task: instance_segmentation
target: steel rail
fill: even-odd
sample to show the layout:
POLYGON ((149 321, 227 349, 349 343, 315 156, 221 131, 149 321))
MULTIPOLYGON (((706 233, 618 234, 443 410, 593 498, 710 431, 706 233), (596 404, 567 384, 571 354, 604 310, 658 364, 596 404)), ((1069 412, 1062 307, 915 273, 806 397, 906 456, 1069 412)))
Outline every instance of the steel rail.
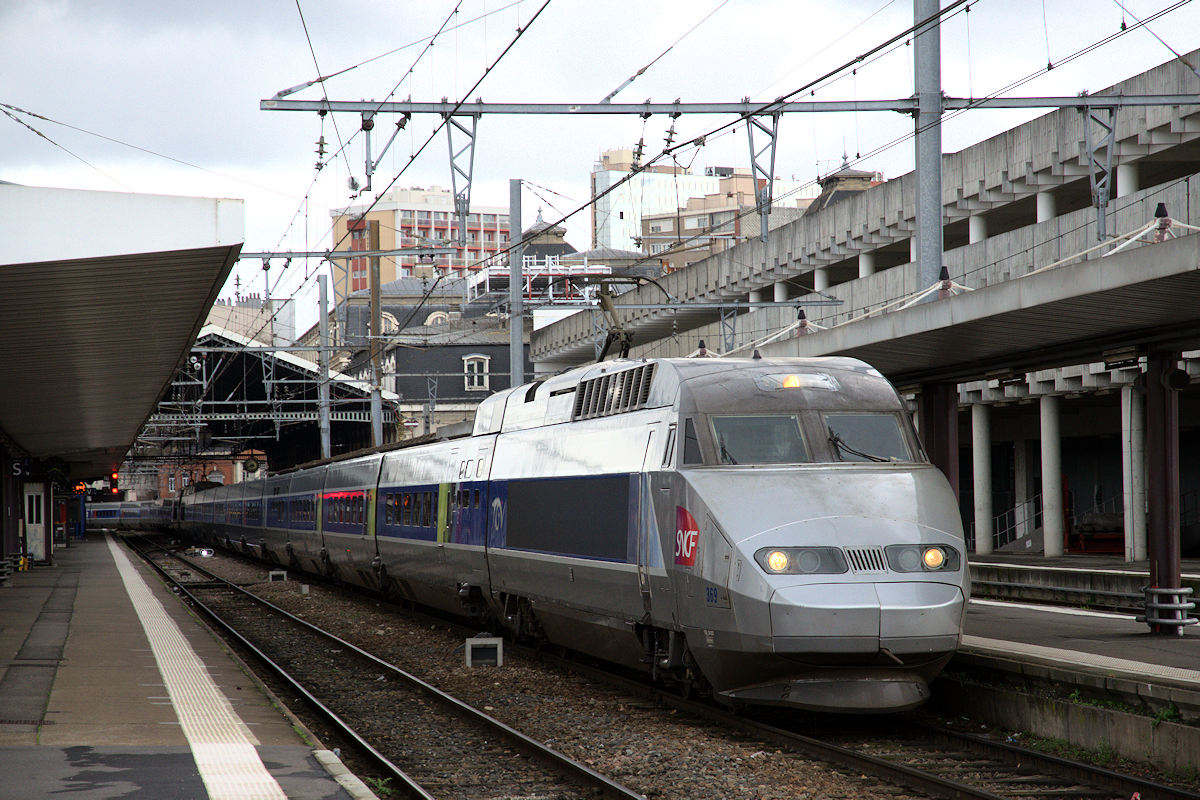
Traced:
MULTIPOLYGON (((915 790, 951 800, 1004 800, 1005 796, 997 794, 898 763, 866 754, 825 741, 747 718, 705 702, 684 698, 665 690, 601 669, 538 651, 528 651, 531 656, 547 659, 599 682, 606 682, 674 708, 806 754, 818 759, 868 774, 890 782, 899 782, 915 790)), ((928 736, 942 738, 980 755, 1001 755, 1006 761, 1018 761, 1048 775, 1064 775, 1129 797, 1139 792, 1142 797, 1168 800, 1200 800, 1200 794, 1135 776, 1124 775, 1111 770, 962 732, 942 729, 908 716, 903 718, 903 724, 923 729, 928 736)))
MULTIPOLYGON (((524 752, 551 768, 600 792, 601 796, 618 800, 645 800, 644 796, 625 787, 579 762, 441 690, 406 671, 335 635, 283 609, 202 567, 179 557, 165 548, 160 549, 217 583, 223 588, 233 589, 263 607, 351 651, 397 677, 410 686, 435 699, 443 706, 507 739, 524 752)), ((186 585, 172 578, 158 563, 145 559, 158 571, 240 642, 266 663, 326 716, 407 787, 411 786, 421 793, 413 796, 432 798, 414 780, 384 757, 296 681, 186 589, 186 585)))
MULTIPOLYGON (((251 652, 265 666, 275 675, 303 697, 317 713, 341 735, 353 742, 372 761, 391 778, 395 779, 406 794, 419 800, 436 800, 435 796, 427 792, 423 787, 369 743, 346 722, 285 670, 224 620, 188 589, 186 584, 170 574, 167 569, 155 561, 146 552, 130 542, 131 548, 165 580, 225 633, 251 652)), ((205 575, 210 581, 203 586, 227 585, 240 590, 240 588, 200 566, 184 561, 189 568, 205 575)), ((159 547, 162 552, 172 555, 167 549, 159 547)))
MULTIPOLYGON (((709 703, 683 697, 643 681, 526 646, 506 642, 506 647, 519 651, 532 659, 548 661, 593 680, 607 684, 742 733, 762 739, 816 759, 949 800, 1008 800, 1005 796, 955 781, 905 765, 744 717, 709 703)), ((1142 797, 1170 800, 1200 800, 1200 794, 1091 765, 966 733, 938 728, 911 717, 904 717, 904 724, 925 729, 927 735, 951 741, 979 755, 1003 754, 1004 760, 1019 761, 1049 775, 1069 775, 1074 779, 1107 788, 1127 797, 1138 791, 1142 797)), ((406 607, 405 612, 413 616, 456 626, 467 632, 472 630, 441 616, 406 607)))
POLYGON ((994 741, 974 734, 942 729, 923 721, 908 719, 906 723, 922 729, 932 737, 941 737, 980 754, 1000 752, 1026 763, 1034 763, 1039 770, 1068 775, 1077 780, 1093 783, 1100 782, 1105 789, 1110 787, 1124 795, 1139 794, 1143 797, 1170 800, 1200 800, 1200 794, 1134 776, 1125 775, 1103 767, 1087 764, 1000 741, 994 741))

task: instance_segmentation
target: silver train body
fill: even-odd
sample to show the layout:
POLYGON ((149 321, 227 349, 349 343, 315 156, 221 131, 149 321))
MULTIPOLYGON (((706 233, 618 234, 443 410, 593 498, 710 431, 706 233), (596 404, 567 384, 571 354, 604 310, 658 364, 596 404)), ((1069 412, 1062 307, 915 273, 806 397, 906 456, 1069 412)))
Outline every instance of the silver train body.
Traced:
POLYGON ((963 533, 956 500, 944 476, 926 460, 901 400, 892 386, 870 366, 850 358, 760 360, 675 359, 603 362, 493 395, 478 410, 472 435, 384 452, 189 495, 172 515, 184 532, 207 543, 234 547, 286 565, 389 591, 423 606, 481 615, 520 637, 535 638, 650 672, 663 681, 709 690, 726 704, 762 704, 851 713, 908 709, 927 699, 929 682, 952 656, 959 642, 969 589, 963 533))

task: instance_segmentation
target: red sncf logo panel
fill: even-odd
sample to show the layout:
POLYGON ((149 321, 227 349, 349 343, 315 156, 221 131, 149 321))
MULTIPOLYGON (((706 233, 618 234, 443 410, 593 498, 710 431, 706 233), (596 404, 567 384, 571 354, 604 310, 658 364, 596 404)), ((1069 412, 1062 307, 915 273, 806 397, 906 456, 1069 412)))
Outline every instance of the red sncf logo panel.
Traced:
POLYGON ((677 506, 676 513, 676 529, 674 559, 674 564, 689 567, 694 566, 699 542, 699 530, 696 521, 685 508, 677 506))

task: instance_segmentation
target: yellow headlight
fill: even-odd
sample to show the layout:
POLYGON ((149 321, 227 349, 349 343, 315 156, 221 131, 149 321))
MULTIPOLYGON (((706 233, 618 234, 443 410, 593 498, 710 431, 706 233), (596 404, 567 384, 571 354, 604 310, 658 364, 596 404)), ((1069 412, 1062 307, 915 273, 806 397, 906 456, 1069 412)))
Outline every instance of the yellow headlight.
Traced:
POLYGON ((923 554, 923 560, 926 567, 930 569, 938 569, 942 567, 945 562, 945 554, 943 550, 934 546, 925 550, 923 554))
POLYGON ((782 572, 788 567, 788 557, 783 551, 773 551, 767 555, 767 562, 769 569, 775 572, 782 572))
POLYGON ((800 379, 798 375, 788 375, 782 378, 782 388, 799 388, 801 384, 800 379))

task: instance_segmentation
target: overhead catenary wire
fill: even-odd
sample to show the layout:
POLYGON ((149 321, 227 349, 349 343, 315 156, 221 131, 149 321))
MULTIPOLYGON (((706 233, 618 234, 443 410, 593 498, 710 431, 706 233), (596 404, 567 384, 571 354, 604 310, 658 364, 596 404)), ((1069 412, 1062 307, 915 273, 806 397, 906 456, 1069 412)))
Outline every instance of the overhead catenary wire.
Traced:
POLYGON ((638 70, 623 83, 603 98, 600 103, 608 103, 618 94, 630 85, 666 55, 677 45, 725 6, 730 0, 722 0, 719 4, 667 47, 657 56, 638 70))
POLYGON ((128 191, 133 191, 118 179, 109 175, 96 166, 39 130, 13 114, 9 109, 21 111, 12 106, 0 103, 0 112, 18 124, 24 127, 53 146, 58 148, 106 178, 121 186, 128 191))
MULTIPOLYGON (((464 94, 463 99, 457 102, 456 107, 462 105, 466 100, 482 83, 499 62, 506 56, 550 3, 552 0, 546 0, 523 26, 518 27, 516 34, 504 49, 493 61, 468 91, 464 94)), ((401 176, 448 123, 453 112, 445 116, 439 124, 425 141, 401 168, 387 185, 364 211, 359 215, 359 219, 365 219, 366 215, 376 206, 401 176)), ((268 318, 255 332, 250 338, 253 339, 275 321, 275 313, 268 312, 268 318)), ((344 242, 349 233, 349 229, 330 249, 335 250, 344 242)), ((305 279, 304 283, 311 279, 310 275, 305 279)))
MULTIPOLYGON (((725 133, 747 116, 752 116, 805 91, 811 91, 829 78, 847 70, 871 56, 904 39, 907 35, 928 25, 940 17, 953 16, 968 0, 957 0, 944 8, 895 35, 857 57, 788 93, 763 104, 756 110, 747 113, 698 137, 683 140, 677 144, 670 145, 643 165, 561 218, 553 224, 561 224, 592 205, 599 199, 623 186, 639 173, 659 160, 668 156, 674 157, 675 151, 725 133)), ((378 203, 381 198, 424 150, 453 114, 453 110, 442 117, 442 122, 401 168, 385 188, 366 209, 358 214, 362 220, 378 203)), ((537 19, 548 4, 547 0, 524 26, 518 28, 518 34, 469 91, 464 94, 464 98, 470 96, 495 65, 511 48, 533 21, 537 19)), ((516 244, 510 241, 509 246, 490 256, 495 258, 509 253, 516 244)), ((348 234, 344 234, 331 249, 336 249, 348 234)), ((456 102, 456 108, 464 103, 466 99, 456 102)))
MULTIPOLYGON (((447 29, 449 21, 452 19, 458 8, 461 4, 461 0, 459 2, 447 17, 434 35, 428 38, 427 46, 422 50, 408 70, 396 84, 388 95, 389 99, 395 93, 406 78, 411 75, 416 65, 432 46, 438 35, 447 29)), ((391 187, 407 167, 410 166, 433 139, 436 135, 447 122, 450 117, 446 117, 442 122, 433 132, 420 149, 413 153, 409 160, 391 181, 384 191, 379 193, 371 204, 361 214, 360 219, 365 218, 366 214, 378 203, 381 198, 391 187)), ((259 333, 274 321, 274 314, 271 314, 269 319, 255 332, 255 336, 259 333)), ((298 292, 302 290, 309 280, 311 279, 312 275, 307 275, 302 283, 296 289, 293 293, 293 297, 298 292)), ((349 225, 346 233, 339 241, 333 244, 330 250, 335 250, 344 242, 346 237, 349 233, 349 225)), ((471 91, 474 91, 486 76, 488 71, 495 66, 494 62, 476 83, 471 91)), ((338 152, 343 152, 351 141, 357 136, 357 131, 348 142, 343 143, 338 152)), ((283 275, 282 272, 276 277, 275 285, 271 287, 272 291, 277 288, 280 280, 282 280, 283 275)), ((519 29, 517 36, 505 51, 506 54, 508 50, 522 34, 524 29, 519 29)), ((549 4, 549 0, 546 0, 539 12, 549 4)), ((502 54, 496 60, 496 64, 503 57, 504 53, 500 53, 502 54)), ((328 97, 326 96, 323 98, 328 102, 328 97)), ((315 183, 316 177, 314 176, 313 182, 315 183)), ((312 184, 310 184, 310 191, 311 193, 312 184)), ((316 172, 320 172, 319 166, 316 172)), ((298 0, 297 0, 297 6, 299 9, 298 0)), ((303 201, 300 207, 303 208, 303 201)), ((527 30, 528 25, 524 26, 527 30)), ((314 63, 315 61, 315 53, 314 55, 314 63)), ((469 96, 469 91, 466 96, 469 96)), ((307 200, 307 194, 305 199, 307 200)))

